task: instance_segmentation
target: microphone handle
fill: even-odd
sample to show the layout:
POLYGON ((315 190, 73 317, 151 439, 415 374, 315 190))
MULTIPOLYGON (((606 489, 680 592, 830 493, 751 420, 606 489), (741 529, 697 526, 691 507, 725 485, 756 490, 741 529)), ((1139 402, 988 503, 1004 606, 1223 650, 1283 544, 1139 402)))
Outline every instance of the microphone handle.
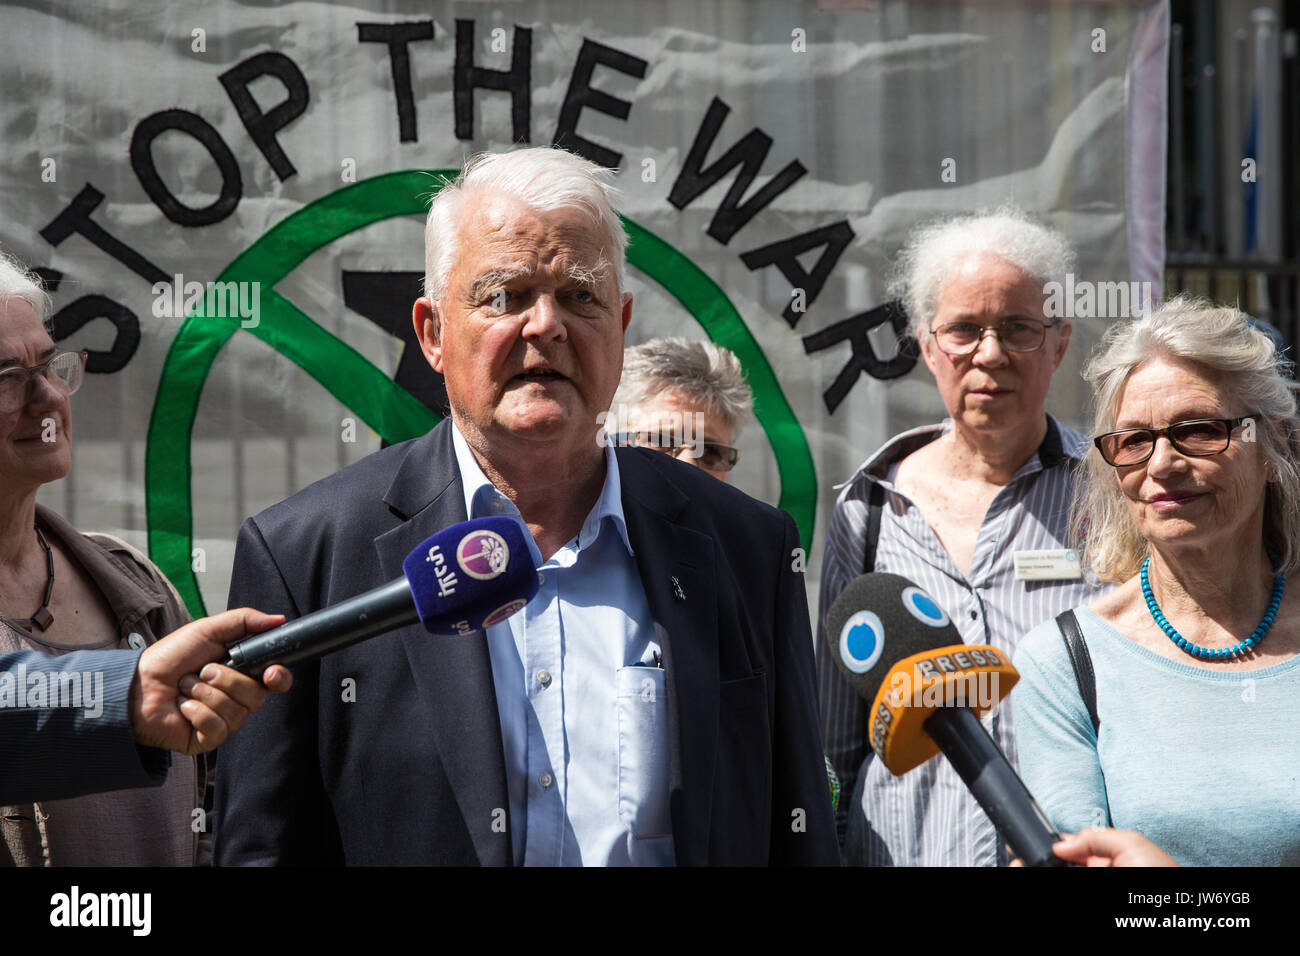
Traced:
POLYGON ((1051 848, 1060 838, 998 746, 969 707, 943 706, 935 709, 922 728, 938 745, 999 831, 1004 834, 1013 852, 1028 866, 1067 866, 1066 862, 1055 856, 1051 848))
POLYGON ((407 579, 403 577, 332 606, 291 621, 275 629, 244 639, 228 647, 228 656, 223 664, 245 674, 260 679, 263 669, 273 663, 288 665, 338 650, 382 633, 417 622, 419 618, 407 579))

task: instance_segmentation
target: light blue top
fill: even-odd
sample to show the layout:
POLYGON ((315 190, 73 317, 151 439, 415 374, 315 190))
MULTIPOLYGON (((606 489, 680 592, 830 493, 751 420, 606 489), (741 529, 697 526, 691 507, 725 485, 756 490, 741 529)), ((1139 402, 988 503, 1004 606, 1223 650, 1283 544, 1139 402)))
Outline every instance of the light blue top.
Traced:
MULTIPOLYGON (((522 531, 543 577, 540 590, 523 610, 486 630, 505 754, 513 858, 516 865, 674 865, 675 859, 668 800, 669 740, 663 670, 654 664, 662 649, 640 578, 622 510, 619 471, 613 448, 606 446, 606 482, 577 536, 544 562, 527 526, 522 531)), ((453 441, 470 518, 505 514, 523 522, 517 507, 485 478, 459 430, 453 429, 453 441)))
POLYGON ((1009 698, 1015 706, 1019 763, 1024 783, 1059 830, 1073 832, 1088 826, 1111 826, 1139 831, 1183 865, 1300 865, 1300 655, 1261 670, 1223 672, 1165 659, 1122 635, 1084 607, 1075 609, 1094 666, 1100 731, 1095 735, 1056 622, 1050 619, 1027 634, 1013 660, 1021 679, 1009 698))

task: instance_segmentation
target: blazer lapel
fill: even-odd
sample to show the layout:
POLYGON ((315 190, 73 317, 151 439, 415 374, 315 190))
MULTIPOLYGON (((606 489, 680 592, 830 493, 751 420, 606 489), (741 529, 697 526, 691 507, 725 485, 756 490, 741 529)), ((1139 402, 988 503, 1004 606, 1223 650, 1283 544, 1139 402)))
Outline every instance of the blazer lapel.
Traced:
MULTIPOLYGON (((505 833, 492 829, 500 809, 509 806, 500 724, 486 633, 438 638, 416 627, 408 628, 402 639, 416 686, 430 713, 439 755, 482 865, 510 865, 513 861, 508 824, 505 833)), ((451 439, 451 422, 446 420, 423 439, 413 443, 383 499, 404 522, 373 540, 386 581, 403 575, 402 560, 424 540, 446 526, 467 520, 463 491, 451 439)))
POLYGON ((648 604, 662 639, 669 707, 670 759, 670 801, 676 859, 679 865, 706 865, 708 858, 713 778, 719 716, 718 679, 718 629, 713 539, 677 522, 689 499, 642 458, 637 449, 617 448, 624 514, 648 604))

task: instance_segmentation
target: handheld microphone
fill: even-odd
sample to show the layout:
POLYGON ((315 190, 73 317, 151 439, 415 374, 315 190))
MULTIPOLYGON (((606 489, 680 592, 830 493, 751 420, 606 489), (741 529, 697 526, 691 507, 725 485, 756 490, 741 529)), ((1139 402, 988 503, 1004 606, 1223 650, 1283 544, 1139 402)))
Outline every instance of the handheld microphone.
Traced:
POLYGON ((511 518, 494 516, 457 523, 424 540, 403 562, 404 577, 229 646, 225 666, 256 677, 273 662, 288 665, 312 659, 418 621, 433 635, 466 635, 501 622, 525 606, 540 588, 539 577, 519 524, 511 518))
POLYGON ((942 751, 1017 856, 1030 866, 1066 866, 1050 849, 1061 838, 980 721, 979 717, 993 709, 1018 681, 1018 674, 1002 652, 988 645, 965 645, 947 613, 923 590, 902 576, 877 572, 860 576, 846 586, 828 612, 826 634, 834 644, 829 650, 856 693, 870 703, 870 742, 875 753, 893 774, 902 775, 942 751))

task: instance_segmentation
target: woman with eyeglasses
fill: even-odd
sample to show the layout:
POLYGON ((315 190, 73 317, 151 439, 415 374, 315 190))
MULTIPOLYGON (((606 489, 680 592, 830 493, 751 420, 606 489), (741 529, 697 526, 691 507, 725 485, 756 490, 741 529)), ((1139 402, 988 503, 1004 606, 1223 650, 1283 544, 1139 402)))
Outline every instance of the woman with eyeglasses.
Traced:
MULTIPOLYGON (((36 278, 8 257, 0 256, 0 652, 35 651, 56 656, 73 651, 144 647, 188 622, 189 616, 174 589, 149 560, 122 540, 103 534, 81 534, 57 514, 36 502, 40 488, 69 474, 72 427, 69 398, 82 385, 87 353, 58 349, 48 330, 50 302, 36 278)), ((207 855, 204 813, 206 758, 173 756, 164 785, 0 808, 0 865, 193 865, 207 855)), ((85 683, 24 687, 24 700, 39 706, 77 706, 92 716, 97 707, 110 706, 91 674, 85 683)), ((10 698, 0 694, 0 706, 20 706, 15 692, 10 698)))
MULTIPOLYGON (((1004 840, 948 762, 934 760, 899 778, 870 749, 870 707, 841 673, 841 634, 829 631, 826 614, 844 588, 864 571, 900 574, 921 587, 946 610, 964 643, 995 646, 1011 657, 1021 637, 1040 622, 1099 593, 1067 550, 1068 506, 1088 439, 1046 411, 1054 376, 1066 355, 1072 324, 1046 312, 1045 287, 1074 273, 1075 256, 1065 236, 1009 207, 994 213, 958 216, 916 228, 899 255, 892 292, 902 301, 911 324, 910 342, 933 377, 945 420, 901 431, 872 453, 841 488, 828 528, 821 580, 818 671, 824 745, 847 796, 838 818, 846 863, 871 866, 995 866, 1009 863, 1004 840)), ((1013 755, 1018 714, 1003 706, 986 722, 993 739, 1013 755)))
POLYGON ((1084 374, 1095 390, 1095 444, 1074 510, 1073 527, 1084 543, 1083 562, 1102 578, 1120 585, 1104 598, 1072 612, 1081 642, 1077 669, 1068 646, 1069 614, 1029 633, 1014 660, 1022 678, 1011 696, 1017 717, 1019 759, 1024 781, 1060 831, 1109 826, 1140 832, 1184 865, 1300 865, 1300 598, 1286 586, 1300 564, 1300 418, 1273 344, 1238 311, 1180 297, 1132 322, 1114 326, 1084 374))
POLYGON ((724 482, 741 455, 735 445, 752 410, 752 396, 737 358, 731 351, 711 343, 678 337, 655 339, 625 350, 623 371, 606 425, 614 443, 653 448, 703 469, 724 482))

